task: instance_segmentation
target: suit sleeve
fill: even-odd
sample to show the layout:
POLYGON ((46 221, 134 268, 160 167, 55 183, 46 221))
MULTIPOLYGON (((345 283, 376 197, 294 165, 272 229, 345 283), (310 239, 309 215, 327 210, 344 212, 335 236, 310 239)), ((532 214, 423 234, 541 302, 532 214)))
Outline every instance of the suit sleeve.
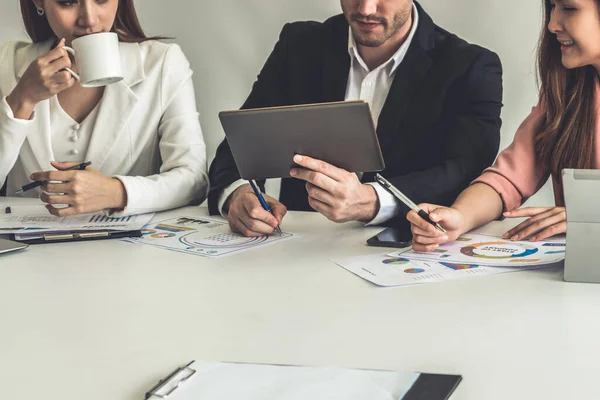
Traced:
MULTIPOLYGON (((241 109, 249 109, 284 105, 287 97, 288 78, 286 66, 289 24, 285 24, 278 41, 253 85, 251 92, 241 109)), ((215 157, 209 169, 209 176, 211 187, 208 198, 208 204, 211 215, 221 214, 218 208, 219 198, 225 188, 241 178, 228 143, 225 138, 217 149, 215 157)), ((264 190, 264 182, 259 182, 260 187, 264 190)))
MULTIPOLYGON (((29 120, 24 120, 15 118, 12 110, 5 99, 11 93, 4 93, 0 88, 0 187, 3 186, 10 172, 14 166, 18 158, 22 146, 28 136, 35 134, 37 126, 35 120, 36 116, 35 111, 29 120)), ((4 73, 9 69, 13 69, 15 65, 8 65, 4 64, 11 61, 10 52, 14 51, 14 42, 9 42, 0 47, 0 73, 4 73)))
MULTIPOLYGON (((485 50, 474 59, 462 78, 458 79, 449 92, 445 107, 447 111, 440 124, 435 125, 444 132, 439 135, 444 143, 439 143, 442 147, 441 156, 437 159, 432 159, 430 168, 400 176, 392 177, 390 181, 416 203, 430 203, 450 206, 463 189, 487 167, 491 165, 497 154, 500 139, 502 96, 502 68, 500 60, 496 54, 485 50)), ((408 229, 409 225, 405 217, 410 209, 402 204, 398 215, 385 224, 408 229)), ((422 149, 423 157, 427 157, 427 149, 422 149)))
POLYGON ((208 187, 208 181, 206 171, 206 150, 197 111, 191 70, 188 61, 178 45, 171 45, 164 58, 161 82, 161 103, 163 111, 158 127, 158 143, 161 159, 160 173, 150 176, 117 176, 126 189, 128 201, 127 207, 115 215, 128 215, 172 209, 190 204, 199 204, 204 200, 208 187))

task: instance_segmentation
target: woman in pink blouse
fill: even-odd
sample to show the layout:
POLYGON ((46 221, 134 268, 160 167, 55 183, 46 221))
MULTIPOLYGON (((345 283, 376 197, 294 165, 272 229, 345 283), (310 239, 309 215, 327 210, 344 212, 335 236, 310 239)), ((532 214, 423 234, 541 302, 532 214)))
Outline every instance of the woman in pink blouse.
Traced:
POLYGON ((538 66, 540 86, 540 101, 519 128, 511 145, 500 153, 493 167, 489 168, 464 191, 450 208, 421 203, 421 208, 431 213, 431 218, 445 228, 448 233, 442 234, 412 211, 406 216, 412 225, 413 248, 418 251, 432 251, 443 243, 454 240, 462 234, 499 217, 514 218, 530 217, 503 235, 506 239, 538 241, 566 231, 566 216, 562 191, 561 172, 563 168, 600 169, 600 119, 598 115, 600 100, 600 86, 598 75, 600 71, 600 0, 544 0, 545 20, 548 29, 542 32, 538 52, 538 66), (519 207, 542 187, 551 175, 553 181, 556 207, 519 207))

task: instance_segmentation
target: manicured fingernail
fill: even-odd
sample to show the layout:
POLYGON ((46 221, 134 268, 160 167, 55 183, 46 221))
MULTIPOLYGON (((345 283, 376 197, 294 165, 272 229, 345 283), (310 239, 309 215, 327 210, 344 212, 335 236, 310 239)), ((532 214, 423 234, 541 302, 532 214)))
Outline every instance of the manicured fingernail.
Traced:
POLYGON ((294 161, 299 162, 301 162, 303 159, 303 157, 299 155, 295 155, 294 157, 294 161))
POLYGON ((437 220, 438 218, 439 220, 439 216, 437 214, 433 213, 432 214, 431 212, 430 217, 437 220))
POLYGON ((511 237, 510 240, 515 241, 518 239, 518 235, 515 235, 511 237))
POLYGON ((291 169, 290 171, 290 175, 292 176, 296 176, 297 172, 296 169, 291 169))
POLYGON ((448 240, 448 236, 444 235, 443 237, 442 235, 442 240, 447 241, 448 240))
POLYGON ((506 237, 507 239, 509 235, 508 234, 508 233, 506 233, 501 236, 506 239, 506 237))

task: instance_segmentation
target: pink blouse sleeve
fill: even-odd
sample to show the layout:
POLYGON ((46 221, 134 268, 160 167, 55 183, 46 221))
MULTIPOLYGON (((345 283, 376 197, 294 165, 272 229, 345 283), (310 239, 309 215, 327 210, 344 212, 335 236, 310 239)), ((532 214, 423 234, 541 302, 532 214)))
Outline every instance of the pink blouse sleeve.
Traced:
POLYGON ((541 127, 542 113, 539 105, 532 109, 531 113, 523 122, 517 131, 511 145, 501 152, 493 166, 485 170, 481 176, 471 183, 484 183, 495 189, 502 199, 505 211, 510 211, 518 208, 544 185, 550 174, 547 163, 540 161, 535 152, 534 141, 535 136, 541 127))

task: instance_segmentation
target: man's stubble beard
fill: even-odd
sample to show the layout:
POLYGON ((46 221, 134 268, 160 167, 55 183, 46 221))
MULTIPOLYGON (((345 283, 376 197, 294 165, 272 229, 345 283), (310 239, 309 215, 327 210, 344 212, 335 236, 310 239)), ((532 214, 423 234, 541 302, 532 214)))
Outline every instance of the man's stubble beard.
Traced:
MULTIPOLYGON (((394 17, 390 25, 387 20, 383 25, 384 27, 384 32, 379 37, 373 38, 368 38, 359 36, 356 31, 352 28, 353 35, 356 42, 360 45, 367 47, 379 47, 400 31, 409 20, 412 13, 412 6, 407 8, 409 9, 398 12, 394 17)), ((350 16, 353 21, 355 15, 350 16)))

